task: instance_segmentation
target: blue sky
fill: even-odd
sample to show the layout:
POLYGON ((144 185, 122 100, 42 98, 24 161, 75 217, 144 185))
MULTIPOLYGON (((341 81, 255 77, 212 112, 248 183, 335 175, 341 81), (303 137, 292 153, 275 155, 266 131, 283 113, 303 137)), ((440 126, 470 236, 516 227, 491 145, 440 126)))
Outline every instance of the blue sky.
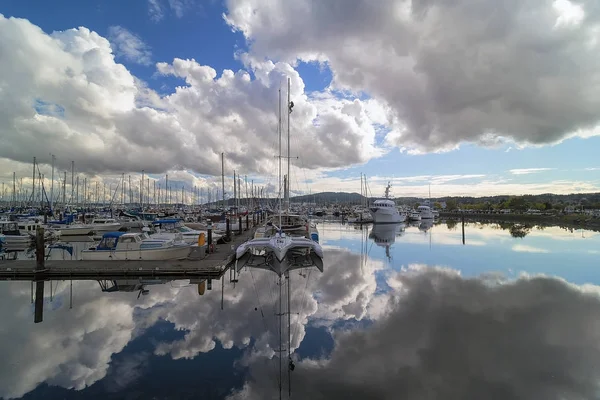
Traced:
MULTIPOLYGON (((256 79, 256 69, 246 64, 240 55, 249 55, 255 64, 266 61, 293 61, 293 66, 303 81, 305 93, 314 98, 330 93, 329 105, 341 101, 340 91, 330 90, 335 75, 330 67, 338 55, 323 53, 323 62, 314 61, 301 50, 291 56, 276 48, 267 56, 261 42, 270 43, 260 36, 260 27, 255 26, 250 46, 242 23, 236 20, 238 30, 234 31, 224 18, 223 14, 238 15, 222 1, 164 0, 139 0, 124 2, 86 1, 62 1, 54 2, 5 0, 0 7, 0 13, 7 17, 25 18, 48 34, 83 26, 111 40, 111 29, 119 27, 137 38, 146 57, 146 62, 129 58, 112 43, 117 62, 123 64, 130 74, 142 81, 160 97, 173 95, 178 86, 187 86, 184 72, 159 73, 157 62, 170 66, 175 58, 196 60, 198 64, 212 67, 219 79, 224 69, 249 71, 251 79, 256 79)), ((384 135, 376 135, 372 144, 382 154, 374 157, 359 139, 369 131, 361 125, 359 134, 346 161, 343 156, 349 152, 340 149, 339 160, 330 162, 321 154, 322 165, 307 172, 294 168, 292 181, 299 182, 300 190, 305 186, 304 179, 309 180, 312 193, 327 190, 359 191, 359 177, 362 172, 369 177, 373 195, 380 193, 387 180, 392 180, 395 196, 426 194, 427 185, 432 184, 433 195, 490 194, 592 191, 600 190, 600 174, 597 150, 600 146, 600 137, 587 133, 588 138, 575 137, 556 144, 544 139, 543 144, 532 146, 521 140, 528 132, 518 132, 519 140, 504 139, 492 147, 483 146, 477 141, 460 140, 455 144, 445 141, 446 151, 429 148, 422 154, 412 154, 411 145, 392 145, 384 140, 384 135), (448 146, 459 148, 447 151, 448 146)), ((61 111, 57 117, 65 119, 72 115, 67 106, 40 98, 35 99, 40 114, 54 106, 61 111)), ((206 171, 218 171, 217 166, 201 170, 190 163, 185 170, 189 172, 188 186, 197 185, 200 178, 211 176, 206 171)), ((374 86, 371 91, 366 83, 362 94, 350 95, 350 99, 385 101, 383 90, 374 86)), ((342 86, 344 72, 338 64, 334 64, 339 78, 335 86, 342 86)), ((406 138, 417 146, 430 146, 417 136, 406 138)), ((301 138, 294 152, 307 154, 301 138)), ((235 162, 244 158, 244 150, 230 158, 235 162)), ((259 181, 263 173, 247 172, 259 181)), ((141 167, 131 164, 131 172, 140 172, 141 167)), ((252 168, 240 160, 238 168, 252 168)), ((0 155, 15 160, 16 156, 7 153, 0 155)), ((309 159, 302 162, 303 166, 315 164, 309 159)), ((376 130, 377 121, 371 117, 376 130)), ((345 134, 333 130, 334 135, 345 134)), ((383 131, 394 129, 391 125, 383 131)))

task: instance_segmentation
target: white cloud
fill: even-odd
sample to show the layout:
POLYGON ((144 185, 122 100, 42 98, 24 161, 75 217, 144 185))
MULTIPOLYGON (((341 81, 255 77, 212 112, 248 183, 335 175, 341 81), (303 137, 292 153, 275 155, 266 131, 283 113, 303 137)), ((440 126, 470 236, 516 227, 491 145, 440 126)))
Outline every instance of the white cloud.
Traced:
POLYGON ((524 169, 513 169, 509 170, 510 173, 514 175, 521 175, 537 173, 546 171, 555 170, 555 168, 528 168, 524 169))
MULTIPOLYGON (((559 279, 542 276, 522 276, 518 279, 508 280, 496 275, 464 280, 456 271, 440 268, 424 268, 416 266, 405 271, 392 273, 386 280, 391 289, 385 298, 379 298, 379 318, 367 328, 334 333, 335 346, 330 355, 298 361, 293 376, 294 397, 317 399, 376 398, 396 398, 399 392, 409 399, 435 398, 455 400, 487 397, 541 399, 594 398, 599 389, 598 360, 600 338, 596 326, 600 314, 599 287, 591 285, 576 286, 559 279), (532 374, 540 379, 531 379, 532 374)), ((265 363, 255 363, 243 388, 231 394, 230 399, 255 399, 274 398, 278 392, 265 363)))
POLYGON ((160 2, 162 0, 148 0, 148 14, 151 20, 155 22, 158 22, 164 18, 164 11, 162 6, 160 2))
MULTIPOLYGON (((330 92, 313 99, 304 92, 304 84, 298 73, 288 64, 244 58, 247 67, 257 77, 253 80, 245 69, 238 71, 224 70, 219 76, 214 69, 191 60, 174 59, 172 63, 158 63, 158 74, 175 76, 185 80, 186 84, 178 87, 174 93, 161 97, 138 80, 123 65, 115 63, 109 41, 84 27, 46 34, 26 20, 0 17, 0 49, 4 57, 0 57, 0 101, 7 106, 0 109, 1 139, 0 157, 28 163, 34 155, 56 154, 59 169, 69 169, 73 159, 81 172, 110 173, 144 170, 148 173, 161 173, 171 170, 188 170, 204 174, 220 175, 220 153, 225 151, 229 173, 234 169, 250 173, 272 174, 275 170, 277 114, 277 90, 290 76, 295 107, 291 117, 292 152, 302 156, 297 162, 308 168, 337 168, 364 162, 383 153, 375 145, 375 129, 370 118, 374 105, 357 100, 336 99, 330 92), (37 112, 34 106, 38 100, 64 109, 63 116, 37 112)), ((146 57, 141 47, 134 45, 118 47, 131 56, 146 57)))
POLYGON ((110 40, 113 51, 117 57, 121 57, 130 62, 145 65, 152 65, 152 54, 150 48, 142 39, 125 28, 118 26, 111 26, 108 30, 108 39, 110 40))
POLYGON ((600 134, 600 89, 596 74, 600 61, 596 55, 600 44, 597 39, 597 9, 595 0, 518 3, 500 7, 496 0, 485 0, 474 7, 471 0, 414 2, 399 0, 370 1, 359 0, 342 7, 330 2, 271 0, 227 0, 226 22, 246 36, 254 54, 292 62, 296 60, 326 62, 333 72, 332 88, 366 93, 387 106, 386 118, 389 122, 388 144, 418 152, 448 150, 466 141, 493 148, 508 141, 521 145, 533 145, 555 143, 572 136, 587 137, 600 134))
POLYGON ((516 252, 538 253, 550 253, 550 251, 546 249, 541 248, 527 245, 519 244, 512 246, 512 250, 516 252))

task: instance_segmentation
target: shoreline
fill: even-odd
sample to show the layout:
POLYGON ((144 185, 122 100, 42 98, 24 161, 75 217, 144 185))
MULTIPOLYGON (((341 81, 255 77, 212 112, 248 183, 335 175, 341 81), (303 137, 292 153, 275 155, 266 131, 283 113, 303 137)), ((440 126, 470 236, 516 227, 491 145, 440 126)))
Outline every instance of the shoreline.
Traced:
POLYGON ((440 218, 459 219, 465 218, 465 220, 485 222, 496 222, 501 221, 508 222, 529 223, 539 225, 551 225, 577 229, 583 229, 595 231, 600 231, 600 218, 595 218, 587 216, 573 215, 552 216, 521 214, 488 214, 449 212, 440 212, 440 218))

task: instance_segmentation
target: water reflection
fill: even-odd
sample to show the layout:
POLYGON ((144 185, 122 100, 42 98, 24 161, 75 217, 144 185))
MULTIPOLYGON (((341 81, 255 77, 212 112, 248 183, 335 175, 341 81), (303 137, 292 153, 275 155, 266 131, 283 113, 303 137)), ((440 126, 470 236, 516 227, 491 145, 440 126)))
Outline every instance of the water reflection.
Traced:
MULTIPOLYGON (((291 346, 295 368, 290 377, 295 398, 396 398, 400 392, 407 398, 484 398, 571 399, 596 398, 599 366, 600 276, 597 271, 600 236, 597 232, 530 227, 526 236, 514 237, 507 226, 465 223, 465 246, 462 242, 462 224, 451 226, 445 221, 431 226, 352 227, 323 223, 319 228, 326 255, 323 274, 314 269, 296 270, 289 277, 291 346)), ((43 324, 33 324, 31 282, 0 282, 0 352, 4 355, 0 373, 0 395, 8 398, 26 395, 49 398, 102 398, 117 393, 117 397, 278 398, 279 287, 277 275, 267 271, 245 269, 233 283, 226 274, 223 281, 161 280, 122 279, 99 281, 73 281, 72 306, 70 281, 45 282, 43 324)), ((52 257, 71 257, 67 249, 57 248, 50 251, 52 257)))

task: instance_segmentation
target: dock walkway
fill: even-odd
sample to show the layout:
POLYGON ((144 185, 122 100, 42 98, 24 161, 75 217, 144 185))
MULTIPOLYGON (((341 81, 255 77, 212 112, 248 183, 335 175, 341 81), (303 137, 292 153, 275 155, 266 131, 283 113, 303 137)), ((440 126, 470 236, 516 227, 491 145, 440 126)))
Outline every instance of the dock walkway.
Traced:
POLYGON ((0 280, 39 280, 62 279, 100 279, 122 277, 186 277, 190 278, 199 277, 207 279, 219 279, 235 259, 235 249, 242 243, 253 237, 255 229, 251 228, 237 235, 232 233, 230 242, 214 246, 214 252, 207 254, 205 258, 194 260, 190 259, 182 260, 148 261, 135 260, 125 261, 57 260, 44 260, 43 269, 37 268, 37 260, 18 260, 0 261, 0 280))

